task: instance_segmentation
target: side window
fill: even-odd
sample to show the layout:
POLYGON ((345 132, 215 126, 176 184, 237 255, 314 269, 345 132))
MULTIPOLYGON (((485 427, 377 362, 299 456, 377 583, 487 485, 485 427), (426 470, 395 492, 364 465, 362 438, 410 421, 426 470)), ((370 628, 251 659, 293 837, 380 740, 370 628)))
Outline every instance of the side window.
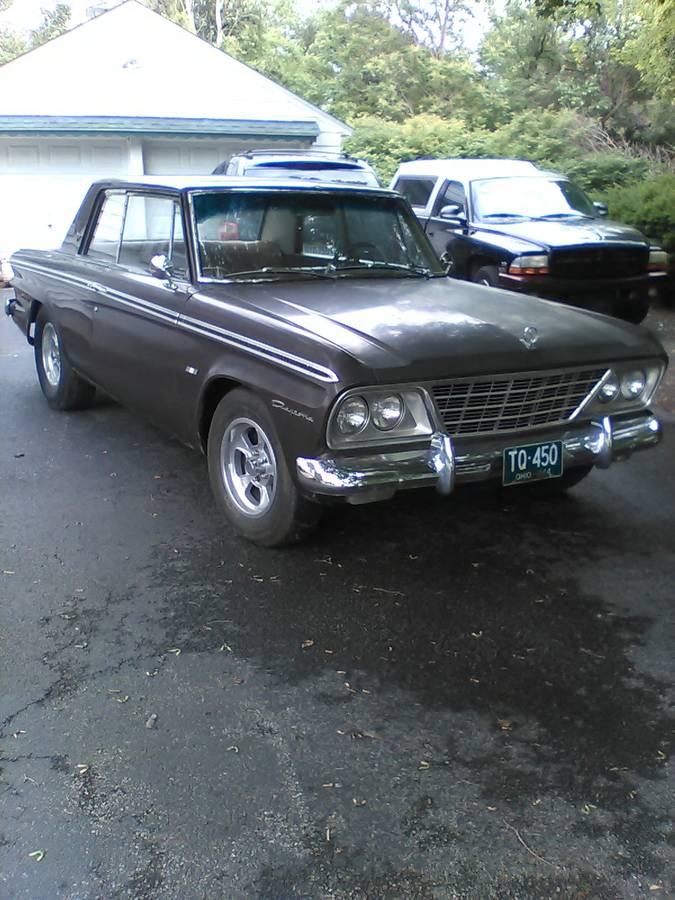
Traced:
POLYGON ((121 230, 124 217, 125 201, 125 195, 121 193, 107 193, 100 211, 95 229, 86 252, 88 257, 106 262, 117 262, 121 230))
POLYGON ((422 208, 426 207, 429 198, 436 184, 436 179, 432 178, 421 178, 417 177, 403 176, 398 179, 393 188, 403 195, 413 207, 422 208))
POLYGON ((461 183, 453 181, 449 181, 439 193, 434 206, 433 214, 437 215, 444 206, 456 206, 458 214, 466 214, 466 202, 464 186, 461 183))
POLYGON ((149 270, 150 260, 157 255, 170 256, 172 230, 175 212, 175 202, 169 198, 144 195, 129 195, 119 257, 119 263, 132 270, 147 274, 149 270))

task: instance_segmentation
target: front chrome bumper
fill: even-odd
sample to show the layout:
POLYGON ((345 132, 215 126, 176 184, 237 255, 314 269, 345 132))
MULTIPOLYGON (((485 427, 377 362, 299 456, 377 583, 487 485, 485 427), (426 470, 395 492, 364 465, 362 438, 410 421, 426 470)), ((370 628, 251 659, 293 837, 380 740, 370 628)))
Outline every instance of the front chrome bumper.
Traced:
MULTIPOLYGON (((519 434, 480 436, 454 439, 443 433, 435 433, 427 447, 366 455, 337 455, 325 454, 316 458, 297 458, 297 478, 302 489, 309 494, 346 498, 351 503, 361 503, 390 498, 399 489, 434 486, 443 494, 449 494, 456 484, 502 478, 502 455, 505 448, 532 441, 534 434, 519 434)), ((597 421, 582 423, 575 422, 537 432, 536 441, 563 441, 564 467, 594 465, 606 469, 612 462, 626 458, 636 451, 657 445, 663 436, 660 422, 649 410, 614 418, 607 416, 597 421)))

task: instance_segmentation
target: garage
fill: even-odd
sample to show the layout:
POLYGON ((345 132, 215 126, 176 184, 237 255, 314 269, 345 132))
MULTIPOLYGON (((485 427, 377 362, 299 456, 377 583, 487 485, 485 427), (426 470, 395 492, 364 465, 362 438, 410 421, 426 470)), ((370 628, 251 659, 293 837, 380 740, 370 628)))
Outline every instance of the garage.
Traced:
POLYGON ((4 216, 0 217, 0 257, 26 246, 58 247, 87 186, 98 177, 206 173, 235 153, 257 147, 319 147, 336 150, 350 133, 348 126, 284 88, 133 0, 129 0, 0 67, 0 194, 4 216))

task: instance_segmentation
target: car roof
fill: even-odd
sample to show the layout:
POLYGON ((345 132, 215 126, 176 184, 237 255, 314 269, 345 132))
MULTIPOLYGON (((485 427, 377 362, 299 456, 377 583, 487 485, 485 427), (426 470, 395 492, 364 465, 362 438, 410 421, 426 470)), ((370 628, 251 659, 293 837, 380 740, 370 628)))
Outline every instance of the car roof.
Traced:
POLYGON ((242 159, 246 161, 249 167, 266 166, 272 163, 284 162, 305 163, 336 165, 346 168, 353 168, 370 169, 369 164, 362 160, 344 155, 323 153, 319 154, 285 153, 276 152, 267 154, 239 154, 231 158, 230 162, 234 159, 242 159))
POLYGON ((465 179, 505 175, 513 175, 542 174, 535 164, 527 160, 511 159, 485 159, 449 158, 447 159, 427 159, 404 162, 398 168, 397 175, 412 175, 437 177, 442 176, 452 176, 465 179))
POLYGON ((247 188, 272 190, 313 190, 317 192, 351 192, 381 194, 399 197, 396 193, 385 188, 368 185, 314 180, 290 177, 282 178, 259 178, 243 176, 208 175, 191 176, 141 176, 131 179, 110 179, 98 180, 92 183, 102 188, 117 189, 129 189, 149 187, 182 192, 205 190, 221 188, 242 190, 247 188))

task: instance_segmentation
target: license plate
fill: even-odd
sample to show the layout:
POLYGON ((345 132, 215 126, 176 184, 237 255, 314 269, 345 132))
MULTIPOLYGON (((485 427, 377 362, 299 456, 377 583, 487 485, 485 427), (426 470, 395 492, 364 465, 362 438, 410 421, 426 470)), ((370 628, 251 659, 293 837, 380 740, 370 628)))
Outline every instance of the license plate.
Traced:
POLYGON ((563 454, 561 441, 537 443, 506 448, 503 452, 503 485, 512 485, 559 477, 563 474, 563 454))

